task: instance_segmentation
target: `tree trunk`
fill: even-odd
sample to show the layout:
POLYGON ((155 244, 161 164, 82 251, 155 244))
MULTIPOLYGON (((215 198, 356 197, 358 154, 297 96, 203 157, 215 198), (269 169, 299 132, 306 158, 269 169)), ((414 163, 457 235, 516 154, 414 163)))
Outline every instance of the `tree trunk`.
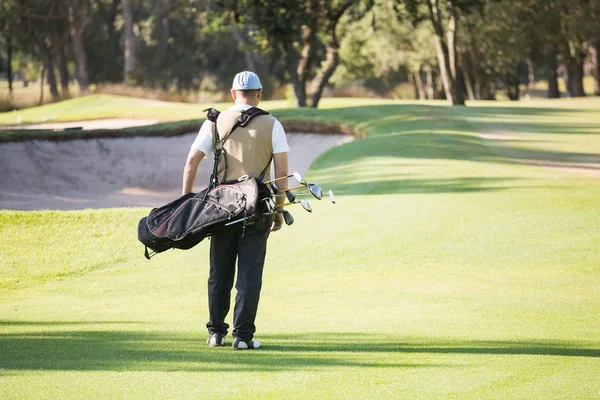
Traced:
POLYGON ((444 48, 445 46, 442 41, 437 35, 434 38, 440 73, 440 77, 442 82, 444 91, 446 98, 450 104, 454 104, 453 94, 454 88, 454 83, 450 74, 450 66, 448 61, 447 50, 445 52, 444 48))
POLYGON ((293 48, 293 44, 287 44, 283 51, 283 57, 289 77, 290 84, 292 85, 293 91, 292 93, 294 105, 296 107, 306 107, 306 96, 305 89, 299 80, 297 73, 297 58, 295 49, 293 48))
POLYGON ((69 89, 69 80, 68 61, 65 53, 66 43, 66 25, 68 21, 60 19, 62 20, 57 21, 56 30, 56 45, 57 63, 61 87, 61 95, 64 99, 70 96, 69 89))
POLYGON ((424 69, 426 74, 426 87, 427 99, 429 100, 433 100, 435 95, 434 82, 433 76, 432 69, 430 65, 425 65, 424 69))
POLYGON ((9 96, 12 96, 13 92, 13 82, 12 61, 12 44, 10 34, 9 35, 7 39, 7 75, 9 92, 9 96))
POLYGON ((457 71, 456 56, 456 36, 457 12, 451 9, 448 25, 448 35, 445 34, 440 12, 438 6, 438 0, 428 0, 429 16, 435 32, 434 38, 438 60, 440 68, 440 74, 448 102, 452 105, 464 105, 464 97, 461 89, 455 80, 457 71))
POLYGON ((584 67, 585 58, 586 54, 583 52, 578 50, 574 56, 567 60, 567 64, 568 80, 567 86, 569 93, 570 97, 585 97, 585 92, 583 87, 584 67))
MULTIPOLYGON (((116 30, 115 20, 119 14, 119 6, 123 0, 112 0, 108 5, 104 5, 102 0, 96 0, 95 5, 105 24, 108 35, 108 43, 110 43, 110 51, 104 56, 111 58, 110 68, 114 71, 109 74, 111 81, 116 82, 121 81, 124 79, 121 73, 117 73, 119 62, 117 60, 123 52, 120 42, 120 38, 116 30)), ((89 15, 89 8, 86 8, 86 15, 89 15)), ((87 0, 82 2, 86 4, 87 0)))
POLYGON ((511 101, 519 100, 520 96, 520 91, 519 87, 520 81, 518 74, 510 73, 506 73, 505 78, 506 85, 507 95, 511 101))
POLYGON ((157 54, 160 59, 167 53, 169 33, 170 29, 170 22, 168 16, 169 0, 155 0, 155 12, 156 24, 155 28, 157 43, 157 54))
POLYGON ((57 57, 59 73, 61 88, 61 95, 64 97, 70 97, 69 88, 69 75, 67 61, 65 53, 64 48, 60 42, 59 45, 57 57))
POLYGON ((83 37, 83 27, 80 25, 74 25, 72 29, 73 50, 76 61, 77 66, 76 73, 76 77, 79 83, 80 91, 82 94, 87 92, 89 88, 89 79, 87 71, 87 61, 84 44, 83 37))
POLYGON ((89 22, 87 1, 72 0, 69 5, 69 19, 71 30, 71 38, 73 45, 73 53, 77 67, 75 71, 75 77, 79 85, 79 91, 83 94, 87 93, 90 83, 87 70, 87 58, 85 54, 85 45, 83 39, 85 29, 89 22))
MULTIPOLYGON (((338 66, 340 61, 339 52, 339 43, 336 32, 337 24, 349 8, 356 4, 358 0, 345 0, 345 2, 338 3, 336 7, 332 5, 336 2, 325 2, 325 18, 327 22, 325 28, 326 40, 325 44, 326 48, 326 57, 314 80, 312 90, 311 107, 317 108, 321 99, 323 91, 338 66)), ((367 6, 367 12, 374 5, 367 6)), ((316 24, 313 30, 316 33, 316 24)))
POLYGON ((39 46, 44 66, 47 72, 47 78, 50 89, 51 94, 54 100, 57 100, 59 97, 54 69, 54 62, 50 51, 43 40, 42 38, 39 42, 39 46))
POLYGON ((313 60, 314 48, 314 43, 316 39, 316 30, 314 25, 312 22, 311 25, 304 26, 302 32, 302 50, 301 50, 296 72, 298 79, 299 88, 302 92, 302 96, 306 98, 306 86, 308 73, 313 60))
POLYGON ((232 34, 235 41, 241 44, 244 50, 245 61, 246 65, 246 69, 249 71, 257 72, 256 67, 254 61, 254 57, 252 47, 249 42, 246 36, 245 31, 243 32, 240 31, 234 19, 232 17, 231 24, 232 34))
POLYGON ((419 70, 415 72, 412 72, 412 77, 414 86, 415 86, 417 98, 420 100, 426 100, 426 94, 425 89, 420 73, 420 67, 419 70))
POLYGON ((469 55, 467 53, 463 60, 464 74, 464 81, 466 89, 467 94, 470 100, 476 100, 475 94, 472 77, 473 75, 472 66, 469 55))
POLYGON ((69 88, 69 75, 66 57, 65 54, 64 49, 61 45, 58 50, 58 55, 57 57, 59 73, 61 88, 61 95, 64 97, 70 97, 69 88))
POLYGON ((134 20, 132 4, 132 0, 122 0, 123 15, 124 21, 124 83, 133 83, 133 74, 136 64, 136 47, 134 29, 134 20))
POLYGON ((535 83, 535 73, 534 66, 532 60, 527 60, 528 76, 528 83, 527 87, 528 91, 530 91, 534 89, 535 83))
POLYGON ((326 53, 326 58, 314 81, 312 90, 311 107, 317 108, 321 98, 324 89, 335 70, 339 64, 339 45, 335 31, 337 25, 337 21, 330 25, 327 30, 326 53))
POLYGON ((41 71, 40 88, 40 97, 39 104, 42 105, 44 100, 44 92, 45 74, 45 66, 43 66, 41 71))
POLYGON ((454 7, 450 7, 450 14, 448 26, 448 57, 450 64, 451 77, 454 82, 453 105, 465 105, 464 86, 464 77, 458 61, 457 47, 458 13, 454 7))
POLYGON ((594 90, 594 95, 600 96, 600 39, 596 39, 592 41, 590 48, 590 53, 592 65, 592 75, 594 79, 595 83, 594 90))
POLYGON ((557 59, 556 47, 553 45, 550 50, 548 57, 548 64, 549 74, 547 79, 548 81, 548 92, 547 97, 551 99, 558 98, 560 97, 560 94, 558 86, 558 75, 557 70, 558 66, 557 59))
POLYGON ((298 63, 297 72, 298 78, 302 84, 305 91, 309 72, 314 60, 315 46, 317 41, 317 37, 318 25, 317 27, 319 8, 321 5, 320 1, 316 0, 307 0, 306 5, 306 14, 307 18, 306 22, 302 28, 302 33, 301 37, 302 41, 302 48, 300 52, 300 58, 298 63))

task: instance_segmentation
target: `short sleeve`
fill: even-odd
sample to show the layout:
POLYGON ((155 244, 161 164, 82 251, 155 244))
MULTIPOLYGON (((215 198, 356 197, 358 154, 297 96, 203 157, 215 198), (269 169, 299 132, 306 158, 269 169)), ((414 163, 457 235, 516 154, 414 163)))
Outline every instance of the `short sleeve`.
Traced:
POLYGON ((290 151, 287 141, 286 135, 283 127, 280 122, 276 120, 273 127, 272 136, 273 154, 286 152, 290 151))
POLYGON ((206 156, 213 151, 213 145, 212 124, 210 121, 206 120, 201 127, 201 128, 191 147, 203 152, 206 156))

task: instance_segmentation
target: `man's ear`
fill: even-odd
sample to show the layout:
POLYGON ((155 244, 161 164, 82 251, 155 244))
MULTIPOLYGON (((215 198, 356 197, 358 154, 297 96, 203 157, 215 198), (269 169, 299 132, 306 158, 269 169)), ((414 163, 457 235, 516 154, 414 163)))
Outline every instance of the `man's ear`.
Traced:
POLYGON ((262 93, 263 89, 261 88, 262 89, 258 89, 257 94, 257 99, 260 100, 261 100, 262 96, 262 93))
POLYGON ((235 102, 237 94, 237 92, 236 91, 232 89, 231 92, 232 97, 235 102))

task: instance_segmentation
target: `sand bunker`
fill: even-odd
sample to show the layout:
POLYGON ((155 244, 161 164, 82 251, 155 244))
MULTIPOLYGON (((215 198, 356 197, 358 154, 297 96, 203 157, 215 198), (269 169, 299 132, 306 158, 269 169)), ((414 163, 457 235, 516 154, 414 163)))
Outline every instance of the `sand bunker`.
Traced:
POLYGON ((24 125, 15 125, 0 127, 0 130, 5 129, 9 129, 13 130, 17 129, 37 129, 60 130, 68 128, 82 127, 86 130, 101 129, 119 129, 129 127, 152 125, 158 123, 158 120, 140 119, 104 119, 102 120, 75 122, 45 123, 24 125))
MULTIPOLYGON (((195 138, 196 132, 181 136, 164 138, 155 137, 79 140, 55 142, 49 141, 32 141, 0 144, 0 208, 22 210, 51 209, 74 209, 142 206, 155 207, 177 198, 181 191, 183 167, 191 144, 195 138)), ((315 158, 329 148, 351 140, 351 136, 298 133, 287 133, 291 151, 289 157, 289 170, 305 174, 315 158)), ((196 191, 206 187, 212 168, 212 157, 201 162, 196 181, 196 191)))

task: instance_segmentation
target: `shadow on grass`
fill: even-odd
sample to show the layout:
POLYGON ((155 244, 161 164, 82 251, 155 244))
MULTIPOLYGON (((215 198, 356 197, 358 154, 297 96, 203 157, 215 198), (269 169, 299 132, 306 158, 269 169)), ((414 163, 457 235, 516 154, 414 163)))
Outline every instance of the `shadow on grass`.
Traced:
POLYGON ((308 333, 304 335, 263 335, 263 337, 274 342, 270 349, 277 351, 280 347, 286 351, 311 352, 379 352, 404 353, 474 354, 505 355, 538 355, 600 358, 600 348, 577 347, 575 344, 564 341, 525 340, 521 341, 442 340, 430 340, 426 338, 411 338, 401 337, 396 341, 390 341, 388 336, 382 335, 378 341, 377 335, 369 335, 350 333, 308 333), (370 345, 365 343, 365 337, 374 338, 374 342, 370 345), (278 341, 285 341, 285 344, 279 344, 278 341))
POLYGON ((350 195, 357 194, 361 195, 372 194, 412 194, 435 193, 462 193, 485 192, 513 189, 515 186, 511 183, 520 180, 520 178, 479 178, 475 177, 459 178, 437 179, 375 179, 369 179, 363 175, 358 179, 355 180, 347 176, 343 183, 336 182, 335 178, 327 179, 319 179, 319 183, 322 183, 324 188, 330 189, 334 189, 335 193, 341 195, 350 195))
POLYGON ((537 341, 468 341, 462 340, 442 341, 417 339, 395 338, 389 335, 342 333, 311 333, 300 335, 263 335, 264 346, 260 351, 244 352, 234 352, 227 346, 223 348, 208 348, 204 342, 204 336, 187 332, 178 333, 129 331, 79 331, 75 330, 47 331, 34 330, 28 333, 12 333, 0 335, 0 368, 6 370, 119 370, 198 371, 216 372, 221 371, 273 371, 335 367, 383 368, 459 367, 452 364, 419 363, 401 362, 404 354, 432 354, 545 355, 579 357, 600 357, 600 349, 576 347, 567 343, 537 341))
MULTIPOLYGON (((535 134, 600 134, 600 123, 570 123, 560 124, 544 122, 543 116, 578 113, 582 110, 550 108, 475 107, 457 110, 449 107, 408 105, 382 105, 325 110, 313 116, 317 118, 335 119, 342 115, 358 130, 368 133, 366 137, 333 149, 318 158, 310 169, 319 176, 321 185, 352 194, 435 193, 437 185, 439 193, 495 190, 517 187, 511 184, 512 177, 503 177, 505 184, 500 187, 494 187, 495 179, 485 179, 485 167, 494 164, 492 175, 498 175, 498 165, 518 165, 535 168, 546 167, 588 175, 600 175, 600 154, 588 151, 592 147, 580 144, 583 151, 562 151, 553 142, 554 149, 541 149, 533 146, 551 139, 535 134), (401 179, 396 177, 396 182, 382 182, 381 175, 386 174, 387 170, 406 175, 411 171, 413 178, 419 178, 419 167, 403 168, 410 164, 412 160, 419 160, 420 165, 425 166, 441 161, 463 161, 474 163, 470 166, 462 164, 463 175, 472 169, 474 177, 457 177, 446 183, 428 179, 401 179), (368 183, 368 187, 348 187, 353 178, 368 183), (510 115, 523 115, 533 117, 530 121, 522 118, 511 120, 510 115), (373 166, 377 166, 375 170, 364 171, 373 166)), ((436 163, 439 173, 452 176, 447 166, 436 163)), ((315 113, 307 110, 307 114, 315 113)))
POLYGON ((451 107, 422 104, 383 104, 325 109, 285 109, 274 111, 274 115, 279 118, 320 120, 345 124, 368 134, 387 133, 395 131, 399 123, 404 123, 407 130, 421 125, 425 122, 455 130, 472 132, 472 127, 468 122, 472 122, 483 130, 500 127, 507 130, 527 130, 533 132, 559 134, 600 134, 598 130, 598 124, 583 124, 570 122, 563 124, 524 121, 522 117, 541 118, 555 116, 572 116, 582 113, 591 113, 593 108, 584 109, 551 107, 522 107, 518 105, 514 107, 505 106, 501 107, 451 107))

